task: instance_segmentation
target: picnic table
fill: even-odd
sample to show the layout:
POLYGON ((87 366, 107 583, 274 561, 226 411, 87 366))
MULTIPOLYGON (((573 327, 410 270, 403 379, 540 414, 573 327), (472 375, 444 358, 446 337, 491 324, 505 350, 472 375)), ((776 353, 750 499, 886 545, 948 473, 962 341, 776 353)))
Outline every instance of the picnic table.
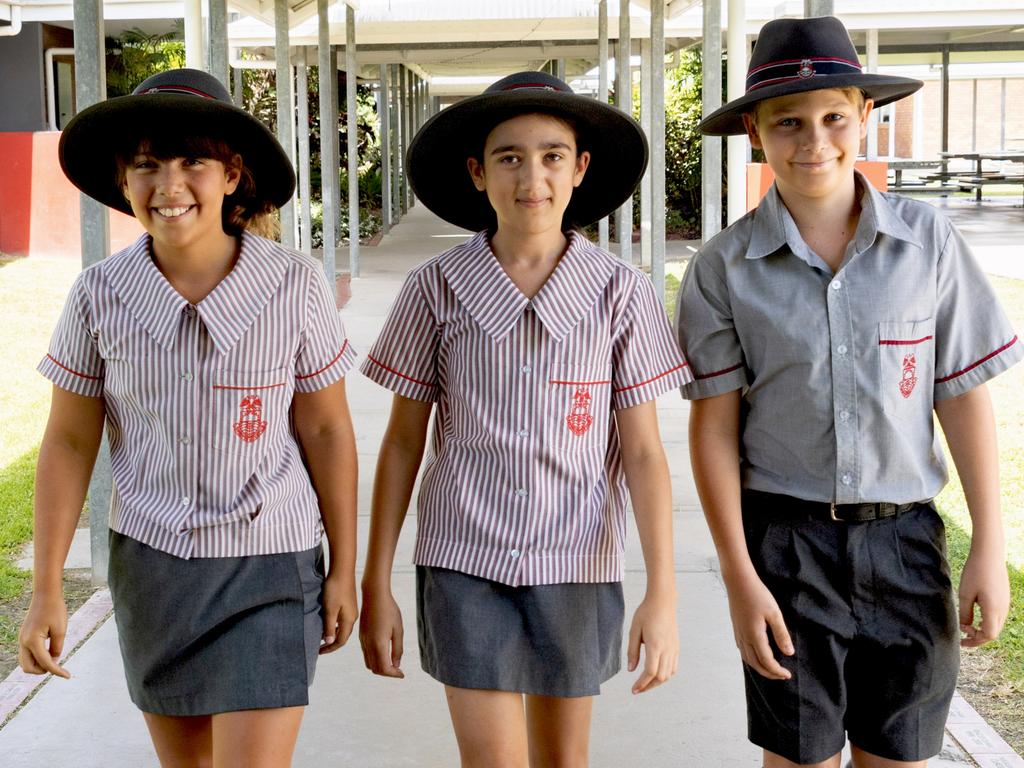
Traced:
POLYGON ((1024 164, 1024 152, 1016 151, 991 151, 989 152, 942 152, 942 169, 936 173, 923 177, 944 184, 951 180, 961 189, 973 189, 976 194, 976 200, 981 201, 983 187, 990 184, 1020 184, 1024 188, 1024 174, 1004 173, 1002 169, 986 171, 984 165, 986 161, 1003 163, 1008 162, 1024 164), (948 171, 948 160, 962 159, 973 162, 975 166, 973 174, 960 171, 948 171))

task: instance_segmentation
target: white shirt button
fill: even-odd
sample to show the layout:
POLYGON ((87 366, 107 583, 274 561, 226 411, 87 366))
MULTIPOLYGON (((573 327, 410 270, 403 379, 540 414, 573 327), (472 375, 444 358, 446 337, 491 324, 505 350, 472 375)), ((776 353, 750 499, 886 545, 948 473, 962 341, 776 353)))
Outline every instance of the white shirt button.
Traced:
POLYGON ((183 496, 180 501, 180 502, 183 507, 188 507, 191 503, 191 499, 187 496, 183 496))
POLYGON ((839 415, 841 422, 846 422, 850 419, 850 415, 849 411, 844 409, 840 411, 839 415))
POLYGON ((184 314, 190 319, 194 318, 197 314, 196 310, 193 306, 189 305, 184 309, 184 314))
POLYGON ((842 286, 842 282, 839 280, 834 280, 831 284, 830 286, 832 290, 839 290, 842 286))
POLYGON ((188 436, 183 436, 179 438, 179 442, 184 445, 190 445, 192 441, 190 437, 188 436))
POLYGON ((851 485, 853 477, 848 473, 846 473, 841 476, 841 482, 845 485, 851 485))
POLYGON ((519 558, 521 554, 521 552, 517 549, 514 549, 510 550, 509 555, 514 559, 519 558))
POLYGON ((517 433, 518 436, 524 438, 529 436, 529 430, 525 429, 520 429, 517 433))
POLYGON ((193 374, 190 372, 186 372, 182 374, 181 373, 181 377, 184 381, 189 382, 193 380, 193 374))
POLYGON ((527 490, 523 488, 520 488, 515 491, 516 495, 521 498, 525 498, 528 494, 527 490))
POLYGON ((528 364, 521 366, 521 372, 525 374, 528 374, 532 372, 532 367, 528 364))
POLYGON ((844 344, 840 344, 837 348, 837 352, 841 355, 845 355, 847 353, 848 349, 846 345, 844 344))

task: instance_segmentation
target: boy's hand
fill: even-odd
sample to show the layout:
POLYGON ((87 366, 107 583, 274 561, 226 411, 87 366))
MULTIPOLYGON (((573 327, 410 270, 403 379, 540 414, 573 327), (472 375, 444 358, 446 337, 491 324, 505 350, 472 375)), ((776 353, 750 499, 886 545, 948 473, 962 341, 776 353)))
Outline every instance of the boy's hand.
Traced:
POLYGON ((405 678, 400 666, 403 650, 404 629, 400 610, 389 589, 371 590, 364 586, 363 591, 363 610, 360 620, 360 641, 364 657, 365 666, 375 674, 395 678, 405 678))
POLYGON ((632 687, 633 695, 646 692, 665 682, 676 673, 678 664, 679 644, 675 605, 676 597, 674 593, 656 596, 648 594, 635 612, 630 629, 627 655, 629 671, 634 671, 639 665, 641 644, 645 647, 644 669, 632 687))
POLYGON ((784 655, 793 656, 794 649, 780 609, 772 594, 759 578, 753 576, 728 585, 729 606, 736 644, 745 663, 767 679, 786 680, 791 678, 791 672, 782 666, 774 656, 768 635, 769 629, 776 645, 784 655))
POLYGON ((67 628, 67 610, 63 597, 45 598, 37 594, 33 598, 19 635, 19 662, 23 671, 30 674, 43 674, 48 673, 70 680, 71 674, 58 664, 62 651, 67 628))
POLYGON ((1010 591, 1008 573, 1002 557, 977 555, 972 550, 967 559, 961 576, 959 588, 959 613, 960 629, 964 636, 961 641, 961 647, 977 647, 993 640, 1000 634, 1008 614, 1010 602, 1010 591), (980 623, 976 626, 975 604, 981 611, 980 623))
POLYGON ((329 573, 324 582, 321 600, 323 609, 323 627, 322 644, 319 650, 320 654, 331 653, 345 644, 349 638, 358 614, 358 608, 354 574, 339 574, 329 573))

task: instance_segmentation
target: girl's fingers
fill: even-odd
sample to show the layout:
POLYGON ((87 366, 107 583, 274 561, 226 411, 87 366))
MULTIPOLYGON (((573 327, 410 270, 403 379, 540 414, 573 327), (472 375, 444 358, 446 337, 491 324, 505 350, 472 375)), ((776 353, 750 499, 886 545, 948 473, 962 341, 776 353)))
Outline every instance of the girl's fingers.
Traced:
POLYGON ((402 625, 397 625, 393 631, 391 649, 391 664, 394 669, 399 669, 404 649, 404 631, 402 625))
POLYGON ((634 623, 630 628, 627 651, 627 670, 631 672, 638 668, 640 653, 641 635, 639 627, 634 623))

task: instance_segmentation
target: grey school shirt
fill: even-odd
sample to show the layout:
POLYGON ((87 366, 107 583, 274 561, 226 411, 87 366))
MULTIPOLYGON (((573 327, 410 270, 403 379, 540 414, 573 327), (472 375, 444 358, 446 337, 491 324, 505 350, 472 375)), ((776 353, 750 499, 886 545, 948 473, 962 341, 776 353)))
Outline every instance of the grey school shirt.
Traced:
POLYGON ((960 234, 942 214, 926 203, 876 191, 861 177, 862 215, 839 270, 835 273, 805 243, 774 185, 757 208, 707 243, 691 262, 679 292, 677 326, 680 344, 696 378, 681 388, 686 399, 706 398, 742 388, 743 415, 741 445, 742 487, 818 501, 903 503, 933 498, 947 482, 947 472, 932 415, 934 402, 967 392, 1021 360, 1024 349, 1000 308, 991 287, 960 234))

